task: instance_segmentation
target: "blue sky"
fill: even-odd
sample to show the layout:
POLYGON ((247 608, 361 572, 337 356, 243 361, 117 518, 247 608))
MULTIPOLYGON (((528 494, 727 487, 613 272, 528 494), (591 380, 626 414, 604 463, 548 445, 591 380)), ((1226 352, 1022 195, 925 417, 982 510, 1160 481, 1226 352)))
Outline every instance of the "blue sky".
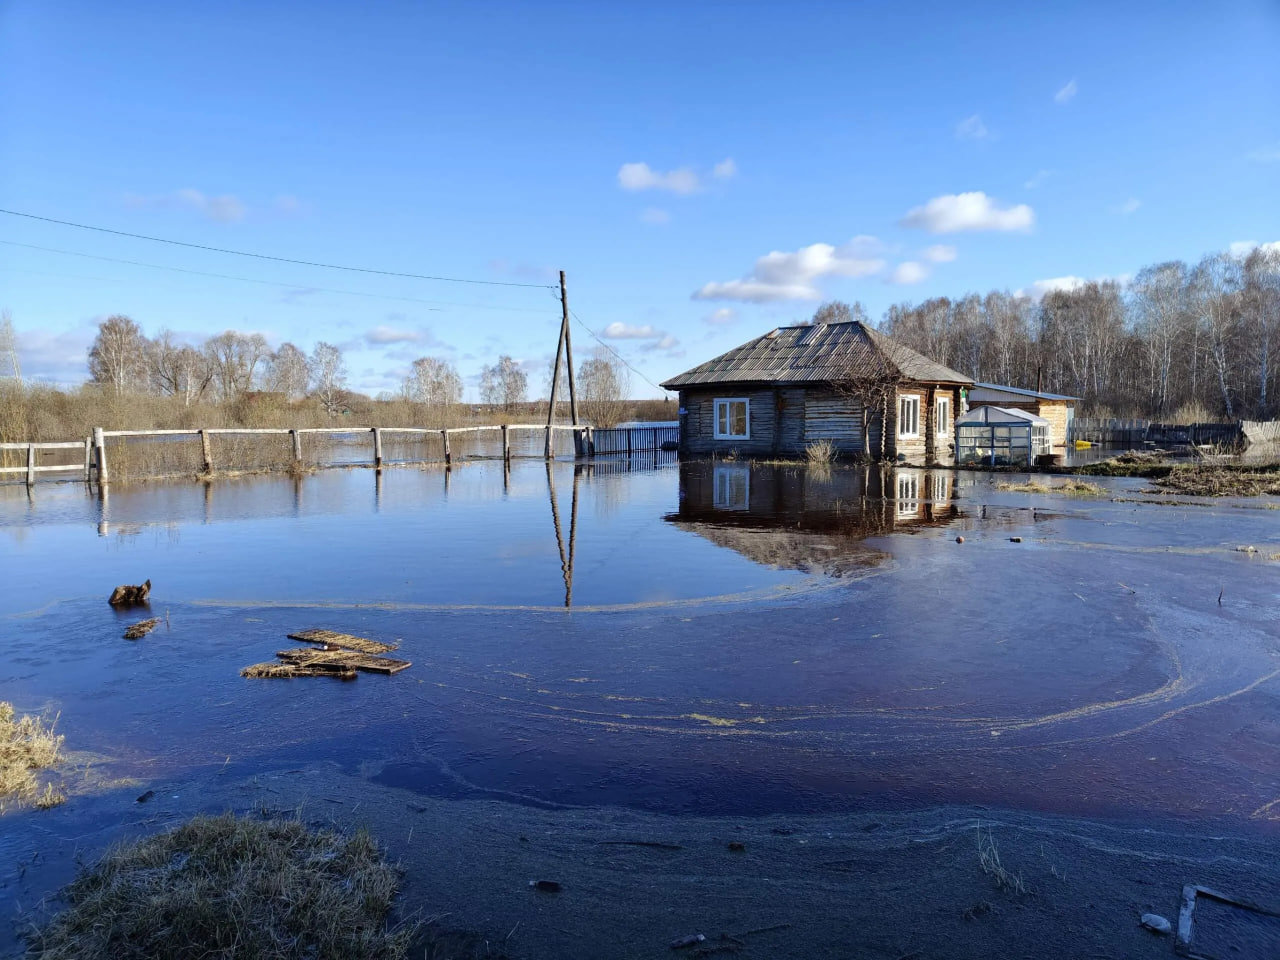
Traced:
MULTIPOLYGON (((0 208, 154 236, 298 259, 481 280, 552 284, 564 268, 579 318, 655 383, 774 326, 807 318, 821 298, 861 300, 875 319, 892 303, 995 288, 1034 291, 1067 277, 1122 277, 1149 263, 1280 238, 1280 2, 1004 4, 706 3, 71 3, 0 0, 0 208)), ((525 362, 540 390, 558 332, 559 308, 550 290, 382 278, 215 254, 0 215, 0 306, 11 308, 26 374, 66 383, 84 379, 84 353, 100 318, 124 312, 152 335, 165 327, 194 340, 233 327, 304 347, 323 339, 344 346, 353 386, 373 393, 394 388, 415 356, 449 356, 469 381, 501 352, 525 362), (232 275, 232 281, 156 267, 232 275)), ((595 344, 575 323, 574 346, 580 356, 595 344)), ((634 375, 636 395, 660 393, 634 375)))

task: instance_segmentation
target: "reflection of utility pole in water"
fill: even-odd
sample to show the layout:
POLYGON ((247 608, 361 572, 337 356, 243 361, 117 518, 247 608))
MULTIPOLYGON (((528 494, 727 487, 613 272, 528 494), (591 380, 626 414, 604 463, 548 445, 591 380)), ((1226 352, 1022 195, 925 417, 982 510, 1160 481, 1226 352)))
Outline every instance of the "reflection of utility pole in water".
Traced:
POLYGON ((302 475, 295 474, 293 477, 293 514, 295 519, 301 516, 302 496, 302 475))
POLYGON ((204 525, 209 525, 212 521, 212 489, 213 485, 211 481, 205 480, 203 486, 204 525))
POLYGON ((374 508, 375 514, 380 512, 383 489, 383 476, 381 468, 375 471, 375 497, 374 508))
POLYGON ((575 467, 573 484, 569 542, 567 552, 565 545, 558 508, 552 461, 548 460, 546 466, 552 513, 565 586, 565 608, 572 607, 572 592, 574 557, 576 545, 576 522, 578 510, 579 480, 579 469, 575 467))

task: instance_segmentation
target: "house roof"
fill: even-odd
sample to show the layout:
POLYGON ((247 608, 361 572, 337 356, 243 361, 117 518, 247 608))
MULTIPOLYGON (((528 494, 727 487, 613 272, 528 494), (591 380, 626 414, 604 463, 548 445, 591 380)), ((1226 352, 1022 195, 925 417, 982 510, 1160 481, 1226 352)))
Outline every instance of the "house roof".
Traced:
POLYGON ((858 321, 781 327, 665 381, 662 386, 667 389, 679 389, 691 386, 739 383, 793 384, 832 382, 877 374, 886 361, 908 379, 925 382, 972 384, 971 378, 923 356, 858 321))
POLYGON ((990 383, 975 383, 970 392, 970 401, 981 398, 981 391, 991 391, 1019 397, 1047 400, 1079 400, 1079 397, 1037 391, 990 383))
POLYGON ((972 409, 961 417, 957 418, 955 422, 957 426, 980 424, 1007 425, 1025 425, 1048 426, 1047 420, 1035 414, 1022 410, 1005 408, 993 405, 983 405, 972 409))

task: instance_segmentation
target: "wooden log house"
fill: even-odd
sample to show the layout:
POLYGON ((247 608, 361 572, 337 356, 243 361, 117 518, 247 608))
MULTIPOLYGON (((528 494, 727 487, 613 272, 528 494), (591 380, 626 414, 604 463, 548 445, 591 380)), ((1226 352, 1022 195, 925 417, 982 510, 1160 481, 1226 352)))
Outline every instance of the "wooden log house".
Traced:
POLYGON ((972 385, 973 379, 931 360, 858 321, 781 327, 665 381, 662 387, 679 392, 681 456, 804 457, 809 444, 830 440, 839 456, 865 456, 918 464, 954 462, 954 421, 962 411, 963 391, 972 385))

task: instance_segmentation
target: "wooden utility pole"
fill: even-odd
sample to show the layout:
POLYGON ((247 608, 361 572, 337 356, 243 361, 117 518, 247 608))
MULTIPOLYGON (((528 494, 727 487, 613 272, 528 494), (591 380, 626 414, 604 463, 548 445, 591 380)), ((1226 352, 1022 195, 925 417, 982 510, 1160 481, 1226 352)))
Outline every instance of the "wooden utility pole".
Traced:
MULTIPOLYGON (((569 310, 567 302, 567 293, 565 272, 560 270, 560 296, 562 308, 562 323, 559 334, 553 376, 547 422, 549 428, 553 425, 558 399, 560 373, 562 358, 567 362, 570 403, 571 422, 575 427, 578 423, 578 412, 572 354, 569 310)), ((545 457, 550 458, 553 454, 553 431, 548 429, 545 447, 545 457)))

